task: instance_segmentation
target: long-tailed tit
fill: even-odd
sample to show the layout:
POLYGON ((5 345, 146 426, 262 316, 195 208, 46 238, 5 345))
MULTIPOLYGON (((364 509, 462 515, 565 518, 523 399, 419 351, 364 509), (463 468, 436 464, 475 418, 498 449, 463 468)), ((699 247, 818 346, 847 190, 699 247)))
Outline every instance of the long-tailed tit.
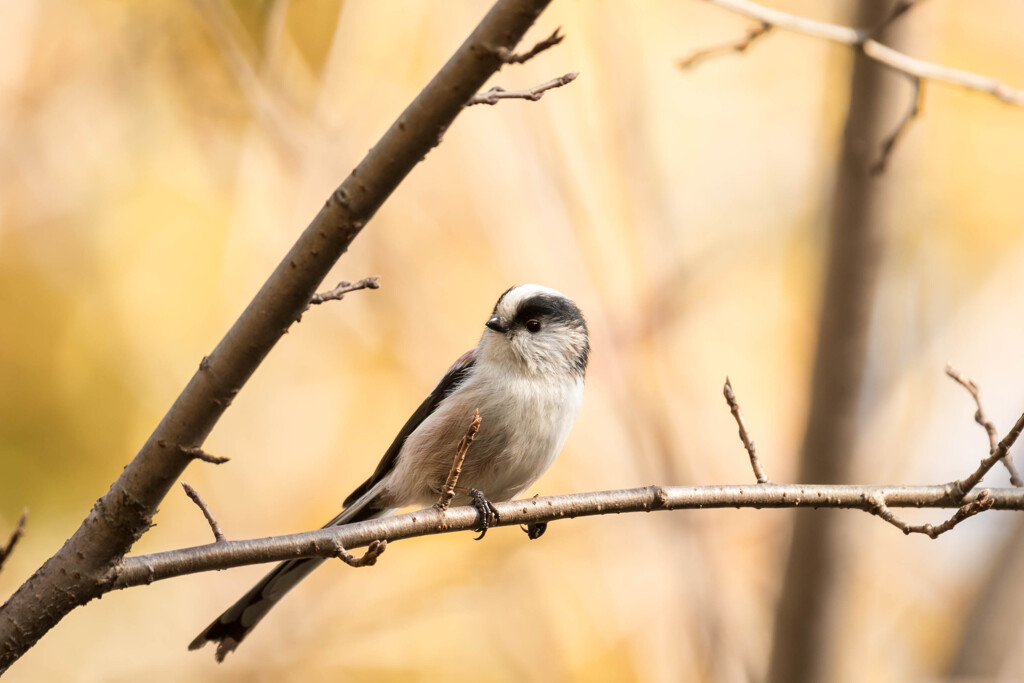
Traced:
MULTIPOLYGON (((586 321, 573 301, 556 291, 536 284, 512 287, 499 297, 477 346, 459 358, 401 429, 372 475, 344 500, 345 509, 325 526, 341 525, 384 516, 408 506, 428 506, 438 499, 460 441, 477 409, 483 421, 464 462, 454 504, 474 503, 481 512, 481 532, 497 517, 490 501, 508 501, 523 492, 549 468, 561 449, 581 406, 589 349, 586 321)), ((266 614, 289 590, 326 560, 311 558, 283 562, 202 632, 188 647, 195 650, 209 641, 217 642, 217 661, 234 649, 266 614)), ((540 535, 544 527, 532 528, 531 538, 540 535)))

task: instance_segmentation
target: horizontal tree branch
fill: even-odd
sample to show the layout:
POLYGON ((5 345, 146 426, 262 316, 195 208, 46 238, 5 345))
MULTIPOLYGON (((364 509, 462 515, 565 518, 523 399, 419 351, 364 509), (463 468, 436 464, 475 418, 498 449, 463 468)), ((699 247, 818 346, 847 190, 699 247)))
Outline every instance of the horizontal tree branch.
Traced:
MULTIPOLYGON (((953 486, 881 486, 768 484, 705 486, 658 486, 541 497, 495 504, 501 518, 497 526, 545 523, 579 517, 622 513, 717 508, 839 508, 860 510, 875 514, 879 500, 889 508, 960 508, 982 498, 991 509, 1024 511, 1024 488, 987 488, 960 499, 953 486)), ((276 537, 224 542, 128 558, 112 569, 104 583, 110 591, 195 573, 307 557, 337 557, 339 547, 349 549, 366 546, 375 541, 388 541, 475 529, 479 525, 478 512, 473 506, 459 506, 443 512, 433 507, 406 514, 276 537)))

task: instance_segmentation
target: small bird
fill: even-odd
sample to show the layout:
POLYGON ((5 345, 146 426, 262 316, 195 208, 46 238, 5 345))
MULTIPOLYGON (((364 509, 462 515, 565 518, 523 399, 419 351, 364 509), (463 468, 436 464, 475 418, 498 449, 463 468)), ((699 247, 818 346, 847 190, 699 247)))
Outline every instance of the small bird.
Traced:
MULTIPOLYGON (((477 346, 459 358, 403 426, 371 476, 344 500, 345 509, 325 526, 341 525, 385 516, 407 506, 426 507, 437 501, 453 462, 460 441, 478 409, 482 423, 463 464, 453 504, 473 503, 481 513, 480 536, 499 519, 490 501, 508 501, 523 492, 549 468, 560 451, 580 410, 589 352, 588 329, 577 304, 556 290, 531 284, 511 287, 499 297, 477 346)), ((222 661, 289 590, 325 561, 319 557, 282 562, 189 644, 190 651, 211 642, 217 642, 216 661, 222 661)), ((541 536, 545 526, 535 524, 526 530, 531 539, 541 536)))

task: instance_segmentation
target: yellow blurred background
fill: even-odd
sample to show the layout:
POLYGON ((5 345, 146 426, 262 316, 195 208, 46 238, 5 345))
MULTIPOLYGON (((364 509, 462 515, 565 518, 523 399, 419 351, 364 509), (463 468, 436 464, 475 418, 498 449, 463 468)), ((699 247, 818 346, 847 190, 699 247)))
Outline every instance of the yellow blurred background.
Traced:
MULTIPOLYGON (((527 43, 562 25, 566 41, 523 66, 505 68, 492 83, 522 89, 574 70, 580 79, 536 102, 510 101, 468 109, 377 215, 324 285, 380 273, 383 287, 310 311, 270 355, 206 443, 228 465, 193 465, 185 478, 205 496, 231 539, 270 535, 319 527, 371 470, 399 427, 453 359, 475 343, 496 297, 511 284, 537 281, 573 296, 589 318, 593 351, 583 412, 560 459, 532 491, 544 494, 662 484, 743 483, 753 478, 720 389, 730 375, 767 470, 775 481, 793 480, 806 412, 829 202, 848 89, 849 50, 778 31, 750 49, 682 72, 674 64, 693 50, 741 36, 750 23, 695 0, 558 1, 542 16, 527 43)), ((0 536, 30 507, 28 532, 0 575, 0 593, 7 596, 71 534, 333 189, 475 26, 489 2, 415 0, 151 2, 17 0, 0 4, 0 536)), ((372 570, 330 563, 289 596, 223 665, 214 665, 212 651, 186 652, 190 639, 267 570, 261 566, 182 578, 113 594, 72 613, 8 672, 14 681, 310 680, 587 681, 752 680, 764 674, 791 519, 794 512, 733 510, 602 517, 558 523, 537 543, 512 528, 494 531, 480 544, 465 534, 397 542, 372 570)), ((1024 163, 1024 112, 980 94, 930 85, 923 115, 900 143, 889 166, 888 246, 871 331, 857 482, 934 484, 965 474, 987 450, 968 395, 942 374, 947 360, 980 382, 989 414, 1003 431, 1024 409, 1024 163)), ((957 647, 967 613, 1016 519, 1009 513, 985 513, 937 541, 904 535, 867 514, 848 512, 843 529, 853 550, 837 639, 843 644, 835 680, 921 680, 943 675, 957 647)), ((1024 5, 1014 0, 932 1, 907 16, 908 52, 1024 86, 1020 39, 1024 5)), ((136 553, 207 543, 210 530, 184 494, 174 489, 136 553)), ((842 23, 851 2, 778 1, 774 7, 842 23)), ((1024 671, 1020 647, 1003 671, 1024 671)), ((995 469, 985 483, 1006 486, 1006 473, 995 469)))

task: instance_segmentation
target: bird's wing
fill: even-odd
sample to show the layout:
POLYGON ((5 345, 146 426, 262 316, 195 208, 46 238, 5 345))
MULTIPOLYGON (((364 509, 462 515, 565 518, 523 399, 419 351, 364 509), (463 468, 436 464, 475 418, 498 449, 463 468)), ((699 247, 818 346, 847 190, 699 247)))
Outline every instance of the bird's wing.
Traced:
POLYGON ((428 417, 435 411, 440 403, 453 392, 468 378, 475 364, 475 348, 459 357, 448 370, 431 393, 421 404, 403 426, 386 452, 371 477, 354 490, 343 502, 346 507, 352 504, 361 496, 380 481, 394 468, 399 454, 408 436, 428 417))

